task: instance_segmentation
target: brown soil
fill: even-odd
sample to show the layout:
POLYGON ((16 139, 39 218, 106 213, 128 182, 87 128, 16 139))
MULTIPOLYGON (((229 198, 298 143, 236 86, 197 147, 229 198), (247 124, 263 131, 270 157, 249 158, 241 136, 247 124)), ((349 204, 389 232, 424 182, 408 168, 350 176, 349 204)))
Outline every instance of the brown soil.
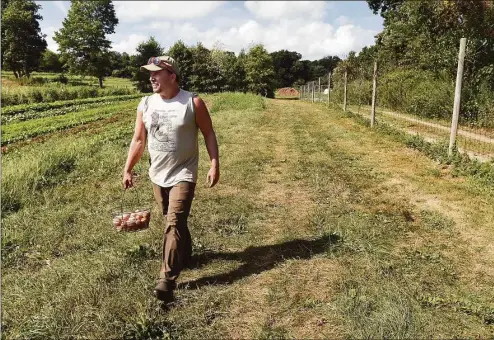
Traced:
POLYGON ((299 90, 298 92, 295 88, 285 87, 287 88, 282 88, 277 91, 277 95, 280 96, 299 96, 299 90))

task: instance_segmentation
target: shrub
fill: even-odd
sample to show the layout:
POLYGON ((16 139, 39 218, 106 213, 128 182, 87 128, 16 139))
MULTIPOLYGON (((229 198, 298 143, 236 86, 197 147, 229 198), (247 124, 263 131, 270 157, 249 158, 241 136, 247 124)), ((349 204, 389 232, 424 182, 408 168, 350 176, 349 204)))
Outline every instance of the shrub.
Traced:
POLYGON ((53 82, 57 82, 63 84, 68 84, 69 80, 64 74, 59 74, 58 76, 52 79, 53 82))

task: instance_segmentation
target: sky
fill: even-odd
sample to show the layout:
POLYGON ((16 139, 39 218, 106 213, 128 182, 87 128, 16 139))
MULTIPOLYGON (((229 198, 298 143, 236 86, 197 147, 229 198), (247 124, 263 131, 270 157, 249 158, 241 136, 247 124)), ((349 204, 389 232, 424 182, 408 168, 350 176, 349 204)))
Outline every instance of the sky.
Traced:
MULTIPOLYGON (((135 55, 137 45, 153 36, 165 50, 180 39, 189 47, 201 42, 207 48, 217 47, 238 54, 242 48, 247 49, 254 44, 262 43, 269 53, 283 49, 300 53, 303 59, 316 60, 332 54, 343 58, 352 50, 358 53, 364 46, 374 45, 375 35, 383 29, 383 19, 378 15, 374 15, 365 1, 131 1, 113 1, 119 23, 115 29, 115 33, 107 36, 112 42, 112 50, 135 55)), ((58 45, 52 40, 54 32, 60 29, 70 7, 70 1, 35 1, 43 7, 40 11, 43 19, 40 23, 42 33, 46 35, 49 50, 57 51, 58 45)))

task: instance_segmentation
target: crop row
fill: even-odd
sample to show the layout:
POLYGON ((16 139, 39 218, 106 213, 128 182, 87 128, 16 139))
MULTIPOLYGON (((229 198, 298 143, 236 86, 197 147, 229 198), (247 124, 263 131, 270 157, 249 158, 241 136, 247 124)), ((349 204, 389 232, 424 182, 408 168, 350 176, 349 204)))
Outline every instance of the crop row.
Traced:
POLYGON ((61 116, 47 117, 14 123, 2 126, 2 146, 12 143, 49 133, 62 130, 95 121, 107 118, 124 111, 135 109, 137 103, 133 102, 126 102, 102 108, 98 107, 89 109, 84 111, 71 112, 61 116))
POLYGON ((13 115, 2 115, 1 122, 6 125, 18 122, 48 117, 62 116, 73 112, 82 111, 97 107, 100 108, 116 104, 122 102, 126 102, 133 101, 137 107, 137 103, 135 99, 140 96, 131 95, 133 96, 125 96, 105 97, 107 100, 96 100, 91 102, 71 105, 40 111, 31 110, 13 115))
POLYGON ((2 108, 2 115, 9 115, 7 116, 16 115, 28 111, 44 111, 48 110, 76 105, 103 102, 111 100, 123 100, 137 98, 145 95, 141 94, 131 94, 127 95, 121 95, 101 97, 91 98, 87 98, 68 100, 63 100, 52 102, 48 102, 29 104, 23 104, 2 108))
POLYGON ((114 87, 102 88, 91 86, 50 85, 50 86, 31 87, 27 89, 23 87, 18 87, 2 89, 1 95, 2 99, 1 105, 3 107, 15 105, 53 102, 57 101, 111 96, 136 94, 136 90, 131 87, 114 87))

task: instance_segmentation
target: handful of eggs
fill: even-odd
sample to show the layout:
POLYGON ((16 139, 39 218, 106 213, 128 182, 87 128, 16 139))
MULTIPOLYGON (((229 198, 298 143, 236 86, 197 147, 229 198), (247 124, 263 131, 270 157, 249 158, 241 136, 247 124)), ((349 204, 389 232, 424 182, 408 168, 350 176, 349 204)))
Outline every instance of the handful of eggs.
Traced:
POLYGON ((113 224, 117 231, 134 231, 147 228, 149 226, 150 214, 150 210, 136 210, 135 212, 129 213, 125 213, 116 215, 113 219, 113 224))

